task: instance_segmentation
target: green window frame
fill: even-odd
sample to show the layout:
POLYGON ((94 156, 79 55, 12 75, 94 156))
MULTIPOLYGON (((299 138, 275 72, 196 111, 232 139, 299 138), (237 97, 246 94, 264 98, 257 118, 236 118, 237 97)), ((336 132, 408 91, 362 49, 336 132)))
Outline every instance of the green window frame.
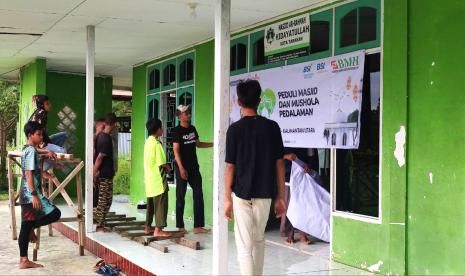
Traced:
MULTIPOLYGON (((279 67, 284 65, 284 61, 282 61, 271 63, 266 63, 259 65, 254 65, 254 54, 257 50, 257 43, 260 43, 260 39, 263 43, 264 39, 264 30, 261 30, 250 34, 249 55, 249 72, 257 71, 272 68, 279 67)), ((263 47, 263 54, 264 52, 264 45, 263 47)))
POLYGON ((336 7, 335 20, 335 54, 341 54, 363 49, 375 48, 380 46, 381 36, 381 5, 380 0, 360 0, 355 2, 336 7), (360 34, 360 28, 364 28, 361 22, 361 11, 370 11, 374 9, 376 17, 375 22, 375 38, 368 41, 361 41, 360 34), (349 19, 345 16, 349 16, 351 14, 356 15, 355 29, 355 34, 354 43, 346 46, 341 46, 342 38, 342 24, 344 19, 349 19))
POLYGON ((315 14, 310 14, 310 33, 311 37, 310 42, 310 55, 292 59, 287 60, 287 64, 295 64, 319 59, 332 56, 333 38, 332 40, 333 28, 333 9, 329 9, 315 14), (328 49, 324 51, 312 52, 312 23, 327 23, 329 27, 328 49))
POLYGON ((195 55, 194 53, 190 53, 188 54, 187 54, 177 58, 177 75, 178 87, 181 86, 191 85, 194 83, 195 73, 195 55), (189 77, 189 70, 191 66, 192 70, 189 77), (186 74, 183 77, 182 74, 186 74), (191 65, 188 64, 191 63, 191 65), (191 77, 190 79, 188 78, 191 77))
POLYGON ((177 74, 176 75, 177 68, 176 59, 173 59, 166 61, 161 64, 161 73, 162 91, 168 90, 176 88, 176 84, 177 74))
MULTIPOLYGON (((187 87, 181 88, 177 90, 176 95, 176 106, 182 105, 186 105, 190 104, 191 106, 191 122, 195 123, 195 91, 194 86, 189 86, 187 87), (190 94, 190 103, 185 101, 185 96, 186 94, 190 94)), ((176 125, 178 125, 179 121, 177 117, 176 118, 176 125)))
POLYGON ((160 64, 157 64, 152 66, 148 67, 147 72, 147 94, 151 94, 156 93, 161 91, 161 75, 160 64))
POLYGON ((232 76, 240 74, 247 73, 248 71, 248 59, 249 61, 248 54, 248 45, 248 36, 244 36, 242 37, 236 38, 231 41, 230 48, 231 53, 230 58, 231 62, 230 63, 230 75, 232 76), (244 67, 242 68, 237 68, 240 60, 239 59, 239 50, 240 52, 239 46, 243 50, 245 46, 245 60, 244 67))

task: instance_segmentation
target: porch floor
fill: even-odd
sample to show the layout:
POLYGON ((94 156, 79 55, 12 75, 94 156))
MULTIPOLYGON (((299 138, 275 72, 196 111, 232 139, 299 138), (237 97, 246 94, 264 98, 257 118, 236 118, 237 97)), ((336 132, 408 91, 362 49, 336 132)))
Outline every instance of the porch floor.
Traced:
MULTIPOLYGON (((165 253, 123 237, 116 233, 99 233, 88 233, 87 237, 101 244, 105 247, 149 272, 159 275, 202 275, 211 274, 212 270, 211 260, 212 252, 212 234, 205 234, 195 235, 190 232, 187 236, 200 242, 201 250, 196 251, 167 241, 158 242, 168 246, 169 252, 165 253)), ((285 243, 278 230, 266 231, 266 241, 264 275, 372 275, 368 272, 364 271, 329 260, 329 243, 317 242, 307 245, 297 243, 290 246, 285 243)), ((137 217, 137 220, 145 220, 145 210, 139 210, 134 206, 127 203, 119 203, 114 201, 110 211, 129 216, 137 217)), ((229 253, 228 272, 232 275, 239 275, 239 270, 236 255, 236 250, 233 232, 229 232, 229 253)), ((175 219, 174 215, 168 215, 168 230, 175 230, 175 219)), ((71 214, 70 207, 63 205, 58 205, 64 215, 71 214)), ((72 222, 63 224, 77 230, 77 223, 72 222)), ((187 230, 192 230, 192 221, 186 221, 187 230)))

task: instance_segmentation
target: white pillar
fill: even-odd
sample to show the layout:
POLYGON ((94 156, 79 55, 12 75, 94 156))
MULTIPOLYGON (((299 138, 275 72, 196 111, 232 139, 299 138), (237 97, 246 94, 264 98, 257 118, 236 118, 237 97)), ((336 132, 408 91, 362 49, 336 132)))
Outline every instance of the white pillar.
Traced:
POLYGON ((95 53, 95 26, 87 26, 87 42, 86 65, 86 109, 85 144, 85 187, 86 191, 85 196, 85 224, 87 233, 94 232, 93 221, 93 149, 94 145, 93 137, 94 115, 94 75, 95 53))
POLYGON ((229 124, 229 108, 230 48, 230 16, 231 0, 215 0, 215 44, 214 67, 214 157, 213 180, 214 187, 213 194, 213 247, 212 262, 213 266, 212 271, 212 275, 224 275, 228 273, 228 225, 227 220, 223 217, 225 182, 224 183, 226 131, 229 124))

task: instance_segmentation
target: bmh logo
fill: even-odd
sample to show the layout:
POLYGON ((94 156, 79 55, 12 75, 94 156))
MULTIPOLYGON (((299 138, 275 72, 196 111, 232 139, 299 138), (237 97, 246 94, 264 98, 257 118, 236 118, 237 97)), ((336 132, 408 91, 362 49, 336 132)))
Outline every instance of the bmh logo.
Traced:
POLYGON ((331 66, 333 71, 337 71, 348 70, 353 68, 357 68, 359 65, 359 57, 357 56, 353 56, 351 57, 338 59, 336 60, 332 60, 331 62, 331 66))

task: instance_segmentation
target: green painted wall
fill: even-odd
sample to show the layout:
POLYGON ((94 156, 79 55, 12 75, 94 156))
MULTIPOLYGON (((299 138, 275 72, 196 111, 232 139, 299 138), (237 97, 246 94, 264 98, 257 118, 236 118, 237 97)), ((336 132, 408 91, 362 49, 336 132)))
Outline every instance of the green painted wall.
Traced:
MULTIPOLYGON (((48 116, 48 130, 49 135, 61 131, 59 125, 72 126, 66 123, 72 123, 74 127, 67 128, 69 142, 71 143, 71 152, 78 158, 84 160, 85 154, 85 115, 86 93, 86 81, 84 75, 70 74, 51 72, 47 72, 47 78, 46 93, 50 98, 52 105, 52 110, 48 116), (68 112, 62 120, 59 116, 60 111, 64 113, 68 112)), ((94 114, 94 119, 101 117, 112 110, 112 77, 96 77, 94 84, 94 103, 95 109, 94 114)), ((67 187, 67 191, 71 194, 75 194, 74 180, 71 185, 67 187)), ((58 173, 56 174, 60 176, 64 177, 58 173)))
POLYGON ((408 88, 409 92, 409 104, 408 191, 408 273, 420 275, 465 274, 465 190, 462 185, 465 181, 465 134, 464 130, 465 120, 465 74, 463 68, 465 57, 464 19, 465 2, 461 0, 435 1, 410 0, 408 8, 409 24, 408 88))
MULTIPOLYGON (((146 98, 147 68, 149 64, 153 64, 162 60, 156 60, 145 64, 135 67, 133 71, 133 98, 132 102, 133 106, 132 120, 131 179, 131 202, 136 203, 141 200, 145 200, 145 193, 143 171, 143 147, 145 139, 146 98)), ((193 124, 197 127, 201 141, 212 141, 213 137, 213 103, 213 41, 211 41, 183 51, 184 52, 195 50, 195 96, 194 113, 195 117, 193 124)), ((213 149, 197 149, 198 159, 203 180, 203 188, 205 204, 205 216, 207 225, 212 223, 212 210, 213 188, 212 190, 213 176, 212 167, 213 149)), ((192 190, 188 189, 186 194, 185 219, 193 219, 193 213, 192 190)), ((175 188, 171 188, 169 194, 169 213, 175 214, 175 188)), ((170 55, 162 59, 169 59, 170 55)))
POLYGON ((379 267, 380 273, 405 274, 406 231, 405 227, 406 197, 406 164, 400 168, 394 155, 394 151, 396 147, 395 136, 402 126, 407 127, 407 12, 407 2, 403 0, 392 0, 384 2, 384 21, 383 70, 382 140, 381 194, 381 209, 382 219, 380 224, 369 223, 337 217, 333 217, 333 236, 332 243, 334 260, 353 266, 366 269, 371 266, 382 263, 379 267))

